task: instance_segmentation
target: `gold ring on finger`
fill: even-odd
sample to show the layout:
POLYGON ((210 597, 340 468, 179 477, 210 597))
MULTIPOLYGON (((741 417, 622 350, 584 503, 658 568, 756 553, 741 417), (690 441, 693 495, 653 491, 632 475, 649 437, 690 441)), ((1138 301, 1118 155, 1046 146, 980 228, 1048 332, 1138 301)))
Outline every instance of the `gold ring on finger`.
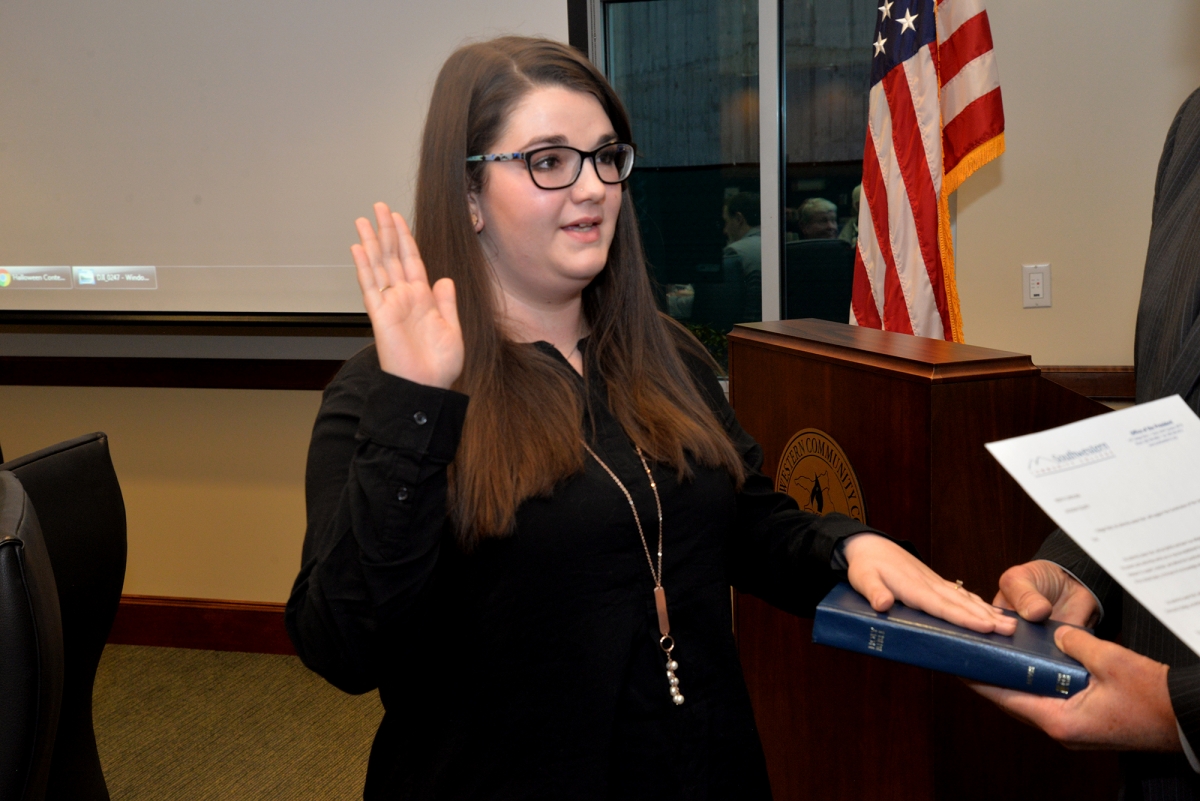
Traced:
POLYGON ((964 582, 960 579, 961 580, 956 580, 956 589, 961 590, 965 590, 964 586, 964 582))
POLYGON ((388 285, 383 287, 378 290, 381 294, 388 289, 392 288, 391 285, 388 285))

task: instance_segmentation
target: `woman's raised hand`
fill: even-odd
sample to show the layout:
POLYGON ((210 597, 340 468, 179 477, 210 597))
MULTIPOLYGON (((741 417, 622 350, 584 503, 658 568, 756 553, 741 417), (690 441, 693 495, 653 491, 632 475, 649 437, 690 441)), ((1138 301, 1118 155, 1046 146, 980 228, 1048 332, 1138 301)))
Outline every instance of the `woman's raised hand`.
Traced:
POLYGON ((374 205, 379 235, 368 220, 362 217, 355 221, 361 243, 351 247, 366 310, 371 321, 381 367, 384 371, 417 383, 447 389, 463 371, 464 345, 457 311, 455 286, 450 278, 442 278, 431 287, 415 241, 404 219, 381 202, 374 205))

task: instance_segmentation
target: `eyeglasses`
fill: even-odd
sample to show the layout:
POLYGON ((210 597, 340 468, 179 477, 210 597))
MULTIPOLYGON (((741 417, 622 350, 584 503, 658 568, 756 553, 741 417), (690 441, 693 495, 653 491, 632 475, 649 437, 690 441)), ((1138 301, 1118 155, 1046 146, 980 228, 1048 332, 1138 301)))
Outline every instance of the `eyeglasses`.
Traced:
POLYGON ((588 153, 569 146, 555 146, 539 148, 524 152, 469 156, 467 162, 500 162, 521 160, 525 162, 533 183, 540 188, 550 190, 565 188, 574 184, 581 174, 584 160, 591 159, 597 175, 604 184, 619 184, 628 178, 633 168, 635 154, 633 146, 625 143, 609 143, 588 153))

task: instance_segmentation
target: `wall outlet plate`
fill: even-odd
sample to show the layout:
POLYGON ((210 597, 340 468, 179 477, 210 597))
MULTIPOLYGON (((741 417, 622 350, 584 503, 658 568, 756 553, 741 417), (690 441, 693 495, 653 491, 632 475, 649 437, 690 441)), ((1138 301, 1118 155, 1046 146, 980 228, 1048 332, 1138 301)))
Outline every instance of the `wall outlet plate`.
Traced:
POLYGON ((1039 308, 1051 306, 1051 264, 1024 264, 1022 266, 1023 308, 1039 308))

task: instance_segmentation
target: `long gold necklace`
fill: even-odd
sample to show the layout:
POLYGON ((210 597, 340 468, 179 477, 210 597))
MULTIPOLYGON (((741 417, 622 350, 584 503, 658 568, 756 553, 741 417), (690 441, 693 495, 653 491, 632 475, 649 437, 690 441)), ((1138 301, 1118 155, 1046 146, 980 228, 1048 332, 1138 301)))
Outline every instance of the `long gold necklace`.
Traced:
POLYGON ((625 496, 630 506, 648 562, 654 583, 654 595, 660 632, 659 645, 666 657, 666 673, 671 700, 677 705, 684 704, 684 697, 679 688, 679 680, 675 674, 678 664, 671 654, 675 645, 670 633, 666 597, 662 582, 663 523, 662 508, 655 481, 640 447, 634 446, 648 479, 656 502, 658 518, 658 532, 657 565, 651 555, 636 506, 629 491, 609 466, 584 442, 584 447, 588 452, 613 480, 625 496))

